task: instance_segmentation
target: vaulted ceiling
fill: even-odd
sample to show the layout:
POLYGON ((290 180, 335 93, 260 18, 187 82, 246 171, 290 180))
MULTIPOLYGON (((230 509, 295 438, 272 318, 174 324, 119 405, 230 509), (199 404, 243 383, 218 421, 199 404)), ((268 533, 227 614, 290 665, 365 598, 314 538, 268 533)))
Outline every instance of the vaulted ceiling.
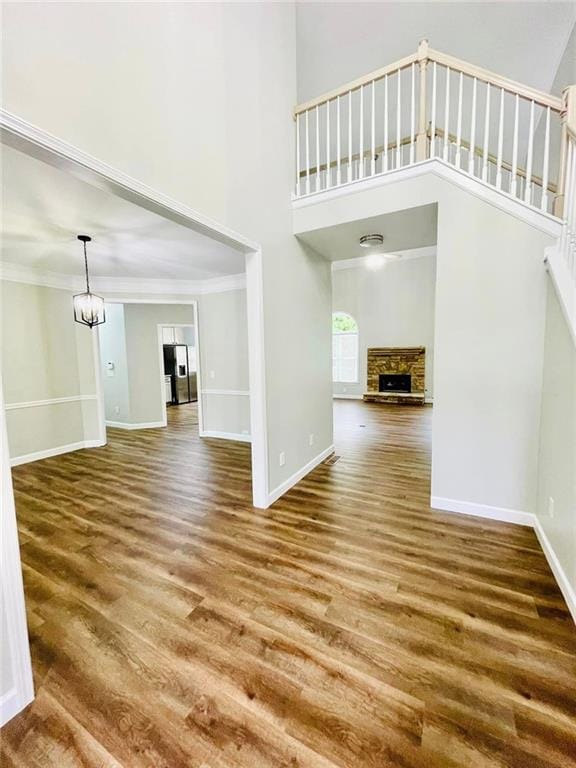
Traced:
POLYGON ((550 92, 576 17, 576 4, 561 2, 484 2, 480 3, 396 2, 301 2, 297 3, 297 37, 298 101, 304 101, 416 51, 420 39, 427 38, 432 47, 537 88, 550 92))

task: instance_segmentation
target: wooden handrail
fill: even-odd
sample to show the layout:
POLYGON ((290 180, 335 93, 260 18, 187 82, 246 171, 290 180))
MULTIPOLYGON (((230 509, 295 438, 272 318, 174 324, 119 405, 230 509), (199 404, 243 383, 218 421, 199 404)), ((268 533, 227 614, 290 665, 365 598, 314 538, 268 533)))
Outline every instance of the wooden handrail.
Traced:
POLYGON ((340 87, 325 93, 309 101, 300 104, 295 107, 293 113, 294 117, 326 102, 346 94, 350 91, 358 90, 362 86, 381 79, 385 76, 406 68, 418 61, 418 54, 411 54, 411 55, 347 83, 340 87))
POLYGON ((429 48, 428 55, 430 60, 458 72, 463 72, 464 74, 495 86, 529 101, 533 101, 559 113, 563 110, 563 98, 557 97, 482 68, 465 61, 429 48))
MULTIPOLYGON (((563 98, 557 97, 487 70, 465 61, 432 49, 427 49, 427 60, 434 62, 451 69, 495 86, 526 100, 532 101, 559 113, 563 110, 563 98)), ((356 79, 306 102, 297 105, 293 112, 294 117, 320 105, 346 94, 372 82, 380 80, 385 76, 404 69, 421 60, 419 53, 415 53, 356 79)))

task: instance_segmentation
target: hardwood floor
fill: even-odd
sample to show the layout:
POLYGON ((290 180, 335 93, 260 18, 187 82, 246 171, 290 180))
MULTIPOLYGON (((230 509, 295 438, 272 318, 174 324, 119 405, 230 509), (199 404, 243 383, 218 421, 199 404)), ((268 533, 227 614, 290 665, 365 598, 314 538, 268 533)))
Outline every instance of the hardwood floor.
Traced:
POLYGON ((401 767, 532 768, 576 766, 576 631, 533 532, 525 528, 429 510, 431 409, 335 402, 338 461, 322 465, 266 512, 251 508, 249 445, 197 438, 195 406, 170 409, 169 429, 138 432, 110 430, 107 447, 73 453, 15 468, 14 474, 37 699, 1 731, 1 765, 30 767, 303 768, 401 767))

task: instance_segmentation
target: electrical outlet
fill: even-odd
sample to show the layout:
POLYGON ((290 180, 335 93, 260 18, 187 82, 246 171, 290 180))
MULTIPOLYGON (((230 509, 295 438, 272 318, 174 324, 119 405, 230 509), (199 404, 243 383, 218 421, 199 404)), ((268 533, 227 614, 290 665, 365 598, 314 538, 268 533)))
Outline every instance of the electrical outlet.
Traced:
POLYGON ((313 433, 310 433, 309 436, 309 446, 313 446, 314 444, 314 440, 315 438, 313 433))
POLYGON ((210 379, 215 379, 215 372, 216 371, 212 370, 210 372, 210 379))
POLYGON ((343 393, 347 393, 347 387, 343 387, 343 393))
POLYGON ((114 411, 115 415, 119 415, 120 413, 120 406, 116 405, 114 408, 114 411))
POLYGON ((285 452, 281 451, 279 455, 279 466, 281 466, 281 467, 285 465, 285 452))
POLYGON ((554 499, 553 497, 549 497, 548 502, 548 513, 549 517, 553 518, 554 516, 554 499))

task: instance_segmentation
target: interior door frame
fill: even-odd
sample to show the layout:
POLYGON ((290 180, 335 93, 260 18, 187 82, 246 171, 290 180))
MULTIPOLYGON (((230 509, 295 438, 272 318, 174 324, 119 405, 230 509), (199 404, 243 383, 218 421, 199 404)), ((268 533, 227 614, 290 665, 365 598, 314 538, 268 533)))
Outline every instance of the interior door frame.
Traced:
MULTIPOLYGON (((263 269, 263 256, 260 244, 245 237, 135 179, 38 127, 0 108, 0 140, 5 144, 73 175, 91 185, 109 192, 181 225, 210 237, 233 248, 245 257, 247 304, 252 470, 252 494, 254 507, 266 509, 270 504, 269 483, 268 431, 267 426, 264 328, 263 269)), ((168 302, 146 297, 148 303, 186 303, 181 301, 168 302)))
POLYGON ((163 336, 162 332, 163 328, 194 328, 194 334, 196 353, 197 400, 198 406, 198 420, 199 436, 204 432, 202 406, 202 387, 201 362, 198 320, 198 301, 181 302, 186 305, 192 305, 193 309, 193 317, 194 323, 161 323, 157 324, 157 331, 159 352, 160 368, 161 394, 163 418, 164 424, 167 425, 167 407, 164 395, 164 385, 163 336))

